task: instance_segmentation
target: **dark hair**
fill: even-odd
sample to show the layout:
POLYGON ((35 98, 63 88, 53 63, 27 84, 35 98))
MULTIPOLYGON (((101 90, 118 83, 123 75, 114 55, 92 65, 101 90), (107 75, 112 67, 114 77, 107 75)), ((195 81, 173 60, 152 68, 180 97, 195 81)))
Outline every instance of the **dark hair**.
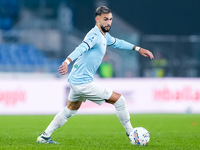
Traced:
POLYGON ((95 12, 95 17, 99 15, 101 16, 103 14, 107 14, 111 13, 110 9, 105 6, 101 6, 97 8, 95 12))

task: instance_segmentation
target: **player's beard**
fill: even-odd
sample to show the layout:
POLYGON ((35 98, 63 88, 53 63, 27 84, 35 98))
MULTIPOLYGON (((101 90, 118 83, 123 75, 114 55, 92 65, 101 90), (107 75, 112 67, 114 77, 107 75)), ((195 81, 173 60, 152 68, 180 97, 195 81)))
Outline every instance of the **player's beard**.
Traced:
POLYGON ((110 27, 109 25, 104 27, 102 24, 101 26, 100 26, 103 32, 109 32, 109 30, 111 29, 111 25, 110 27), (109 27, 107 30, 106 27, 109 27))

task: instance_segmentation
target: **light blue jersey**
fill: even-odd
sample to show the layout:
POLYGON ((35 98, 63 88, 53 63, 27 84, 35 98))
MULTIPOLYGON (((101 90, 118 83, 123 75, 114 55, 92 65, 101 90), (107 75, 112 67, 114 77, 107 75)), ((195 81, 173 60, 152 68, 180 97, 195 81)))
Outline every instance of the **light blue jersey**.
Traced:
POLYGON ((123 40, 118 39, 113 37, 108 33, 107 32, 105 36, 97 26, 96 26, 90 30, 85 37, 82 43, 68 56, 72 61, 76 60, 70 73, 68 78, 68 82, 72 84, 81 84, 88 83, 93 81, 93 78, 98 68, 99 67, 106 52, 106 47, 109 46, 120 49, 131 50, 133 49, 134 45, 123 40))

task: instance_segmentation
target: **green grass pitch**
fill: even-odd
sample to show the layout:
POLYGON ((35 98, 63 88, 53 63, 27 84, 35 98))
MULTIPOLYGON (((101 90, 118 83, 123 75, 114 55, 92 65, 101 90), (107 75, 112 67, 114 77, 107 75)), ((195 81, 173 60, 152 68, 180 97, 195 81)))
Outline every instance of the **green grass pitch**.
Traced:
POLYGON ((62 127, 52 134, 52 139, 60 143, 61 144, 37 144, 36 141, 37 136, 43 132, 54 116, 52 115, 44 115, 0 116, 0 150, 32 150, 30 149, 38 150, 42 149, 55 150, 112 150, 151 150, 200 150, 200 114, 131 114, 131 121, 134 127, 139 126, 145 127, 150 133, 151 140, 147 146, 135 146, 131 145, 125 133, 125 131, 118 119, 116 115, 76 115, 68 120, 68 122, 62 127))

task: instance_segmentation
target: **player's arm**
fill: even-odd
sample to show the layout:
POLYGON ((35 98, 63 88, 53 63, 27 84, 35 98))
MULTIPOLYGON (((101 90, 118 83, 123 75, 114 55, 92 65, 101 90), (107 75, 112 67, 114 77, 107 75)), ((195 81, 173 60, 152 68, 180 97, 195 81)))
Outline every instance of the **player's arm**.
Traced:
POLYGON ((146 57, 150 57, 150 59, 154 59, 154 55, 152 54, 153 53, 148 50, 137 46, 134 46, 133 49, 134 50, 139 52, 142 56, 146 57))
POLYGON ((59 68, 58 70, 61 75, 65 75, 67 73, 68 69, 68 65, 73 61, 79 57, 89 49, 87 44, 84 42, 82 42, 72 53, 68 56, 59 68))
POLYGON ((58 70, 61 75, 65 75, 66 74, 68 70, 68 66, 71 62, 75 60, 83 54, 92 48, 97 44, 98 44, 99 40, 99 37, 95 34, 90 34, 86 36, 81 44, 69 55, 59 68, 59 70, 58 70))
POLYGON ((109 46, 111 46, 115 48, 128 50, 132 50, 139 51, 140 54, 145 57, 150 57, 150 59, 153 59, 154 57, 152 53, 148 50, 142 48, 134 45, 126 41, 112 37, 109 33, 107 37, 108 45, 109 46))
POLYGON ((58 70, 61 75, 65 75, 66 74, 68 70, 68 65, 73 61, 69 58, 66 58, 66 59, 59 68, 58 70))

